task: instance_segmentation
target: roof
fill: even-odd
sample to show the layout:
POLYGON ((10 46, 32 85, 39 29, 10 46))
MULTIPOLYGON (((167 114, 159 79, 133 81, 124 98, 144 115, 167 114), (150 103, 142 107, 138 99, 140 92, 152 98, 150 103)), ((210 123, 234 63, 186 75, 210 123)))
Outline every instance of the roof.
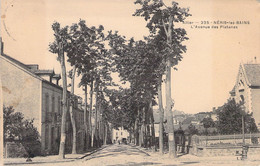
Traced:
POLYGON ((37 70, 33 72, 36 74, 41 74, 39 75, 45 74, 54 75, 54 73, 55 75, 54 70, 37 70))
POLYGON ((56 74, 52 77, 55 78, 60 79, 61 77, 61 75, 60 74, 56 74))
POLYGON ((12 63, 16 65, 20 68, 28 73, 33 76, 43 81, 44 82, 56 87, 61 88, 60 86, 50 82, 44 79, 37 75, 40 74, 38 75, 45 74, 49 74, 56 75, 57 78, 61 77, 60 76, 59 74, 55 74, 54 71, 55 70, 32 70, 30 66, 32 65, 27 65, 9 56, 5 54, 1 54, 2 56, 3 57, 10 61, 12 63))
POLYGON ((246 76, 249 82, 250 86, 260 86, 260 64, 245 64, 243 65, 244 67, 246 76))
POLYGON ((232 95, 230 96, 234 95, 235 91, 235 84, 232 89, 229 93, 232 95))
POLYGON ((186 124, 190 124, 191 122, 192 121, 196 118, 192 117, 188 117, 181 123, 186 124))
POLYGON ((43 80, 43 78, 42 78, 34 73, 34 72, 31 71, 29 67, 28 69, 28 66, 21 62, 3 53, 0 57, 4 58, 5 60, 14 65, 22 70, 26 72, 32 76, 40 80, 43 80))
POLYGON ((28 66, 21 62, 5 54, 1 54, 1 55, 14 63, 27 70, 30 71, 28 67, 28 66))

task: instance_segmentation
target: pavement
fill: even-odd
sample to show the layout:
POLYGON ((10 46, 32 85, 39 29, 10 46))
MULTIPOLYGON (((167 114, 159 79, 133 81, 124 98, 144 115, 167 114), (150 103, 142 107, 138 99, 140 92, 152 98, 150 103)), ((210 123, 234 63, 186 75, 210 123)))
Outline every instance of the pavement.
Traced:
POLYGON ((260 166, 260 155, 250 155, 246 161, 236 160, 236 156, 227 156, 205 157, 199 157, 188 154, 183 155, 179 154, 178 158, 169 158, 168 154, 161 155, 157 152, 137 146, 133 145, 122 145, 115 144, 113 145, 104 146, 97 150, 90 153, 71 155, 73 154, 67 154, 65 159, 59 159, 58 156, 37 157, 33 158, 33 162, 29 163, 24 162, 25 160, 24 158, 22 163, 15 159, 14 160, 10 159, 4 161, 6 165, 29 165, 33 164, 40 165, 50 165, 61 166, 74 165, 81 166, 79 165, 98 166, 140 166, 147 165, 170 166, 215 166, 219 165, 224 166, 224 165, 247 166, 260 166))
MULTIPOLYGON (((52 165, 59 163, 66 163, 71 162, 82 159, 83 158, 93 154, 105 148, 110 145, 103 145, 101 148, 95 149, 89 152, 84 153, 80 154, 67 154, 65 155, 65 159, 60 159, 58 155, 38 156, 31 159, 33 160, 30 162, 26 162, 26 158, 4 158, 3 165, 33 165, 48 164, 52 165)), ((0 164, 2 164, 1 162, 0 164)))
POLYGON ((221 156, 203 157, 199 157, 194 155, 188 154, 181 154, 181 153, 177 155, 179 157, 175 158, 169 158, 168 154, 165 154, 161 155, 157 152, 152 151, 152 150, 139 147, 142 150, 147 152, 153 159, 153 161, 160 161, 162 166, 163 165, 176 165, 203 166, 203 165, 208 166, 216 166, 214 165, 229 166, 260 166, 260 154, 249 155, 247 159, 243 161, 244 160, 237 160, 237 156, 229 155, 231 156, 221 156))

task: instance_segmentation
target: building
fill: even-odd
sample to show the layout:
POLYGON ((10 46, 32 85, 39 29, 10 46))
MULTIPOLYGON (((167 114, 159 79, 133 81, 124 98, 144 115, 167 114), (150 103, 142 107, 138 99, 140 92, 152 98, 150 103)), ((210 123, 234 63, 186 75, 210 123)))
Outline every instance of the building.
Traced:
MULTIPOLYGON (((189 116, 186 114, 182 111, 174 110, 173 113, 173 120, 174 130, 183 129, 183 121, 189 116)), ((159 137, 159 132, 160 116, 160 110, 158 109, 153 109, 154 122, 155 136, 155 137, 159 137)), ((166 130, 167 124, 167 118, 165 113, 164 116, 163 122, 164 126, 164 129, 167 134, 167 128, 166 130)))
POLYGON ((231 99, 234 99, 238 104, 241 100, 243 103, 244 101, 245 111, 250 113, 252 112, 257 126, 260 128, 260 77, 260 64, 244 64, 240 63, 239 69, 236 81, 234 87, 230 93, 231 97, 231 99))
MULTIPOLYGON (((0 77, 2 81, 3 100, 4 106, 12 106, 15 110, 15 111, 23 113, 26 119, 34 119, 34 125, 38 130, 40 137, 42 153, 49 154, 53 154, 58 153, 62 110, 62 87, 59 85, 60 75, 55 73, 53 70, 40 70, 38 65, 34 64, 27 65, 3 53, 3 47, 1 47, 0 64, 0 77)), ((78 147, 84 147, 84 130, 82 130, 83 126, 83 110, 76 104, 74 104, 74 111, 77 118, 76 122, 78 131, 78 147)), ((67 136, 66 142, 67 151, 71 151, 72 137, 70 117, 68 112, 68 115, 66 124, 67 136)), ((75 99, 78 100, 79 96, 75 99)), ((77 101, 73 103, 78 103, 77 101)))
POLYGON ((128 139, 129 135, 129 132, 122 127, 118 127, 118 129, 113 129, 112 132, 112 141, 116 142, 120 141, 121 143, 123 139, 128 139))

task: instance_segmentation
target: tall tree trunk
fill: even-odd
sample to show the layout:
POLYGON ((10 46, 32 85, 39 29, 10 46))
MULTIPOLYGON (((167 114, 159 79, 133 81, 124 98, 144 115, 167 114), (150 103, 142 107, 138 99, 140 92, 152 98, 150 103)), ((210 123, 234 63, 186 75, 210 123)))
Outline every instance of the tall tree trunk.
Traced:
POLYGON ((70 104, 69 114, 70 113, 71 122, 73 131, 73 137, 72 150, 72 154, 76 154, 77 153, 76 149, 77 141, 77 132, 75 118, 74 116, 73 105, 75 105, 74 94, 74 83, 75 77, 76 67, 74 64, 72 72, 71 89, 71 93, 70 104))
POLYGON ((137 115, 137 116, 135 120, 134 133, 135 141, 135 145, 139 145, 139 140, 138 142, 139 138, 139 127, 138 127, 140 112, 138 108, 137 112, 138 110, 137 115))
POLYGON ((84 95, 85 95, 85 99, 84 114, 84 126, 85 130, 86 142, 85 143, 87 146, 88 148, 89 138, 90 134, 89 136, 88 125, 88 120, 87 105, 87 84, 85 84, 84 95))
POLYGON ((156 151, 155 140, 155 135, 154 120, 153 112, 152 103, 152 98, 149 104, 150 119, 151 127, 151 146, 154 151, 156 151))
POLYGON ((142 123, 140 131, 139 140, 139 146, 145 146, 145 145, 146 141, 145 143, 146 131, 146 118, 147 114, 146 116, 146 110, 144 106, 142 113, 142 123))
POLYGON ((108 144, 107 143, 107 123, 104 123, 105 136, 104 137, 104 145, 108 144))
POLYGON ((101 116, 102 112, 102 108, 100 103, 99 105, 99 109, 100 113, 98 116, 99 116, 99 122, 98 133, 99 147, 103 146, 102 145, 102 141, 103 137, 102 138, 102 133, 104 133, 103 129, 102 120, 102 114, 101 116))
POLYGON ((158 97, 159 113, 160 120, 159 127, 159 153, 162 154, 164 153, 164 144, 163 140, 164 142, 163 132, 163 128, 164 112, 162 100, 162 93, 161 86, 162 76, 160 76, 158 86, 158 97))
POLYGON ((95 110, 96 108, 95 113, 95 119, 94 134, 96 142, 97 143, 95 143, 97 147, 99 145, 98 134, 98 124, 97 119, 98 121, 98 114, 99 110, 98 107, 99 109, 98 97, 99 93, 98 95, 98 88, 99 90, 97 79, 95 83, 96 83, 95 90, 96 88, 96 97, 95 110))
POLYGON ((90 90, 90 101, 89 116, 89 127, 90 131, 89 132, 91 136, 91 147, 93 147, 94 141, 93 133, 92 126, 92 119, 91 121, 92 115, 92 110, 93 96, 93 80, 91 81, 90 90))
POLYGON ((173 117, 172 111, 173 103, 171 96, 171 65, 169 60, 167 61, 166 78, 166 104, 167 122, 168 136, 169 152, 169 156, 172 157, 176 158, 175 140, 174 134, 173 117))
POLYGON ((144 124, 143 122, 144 128, 144 136, 143 141, 144 139, 144 147, 147 148, 148 144, 148 134, 149 136, 148 130, 149 132, 148 127, 149 129, 148 124, 149 124, 148 119, 149 116, 148 111, 148 107, 144 107, 145 114, 144 117, 144 124))
MULTIPOLYGON (((147 136, 145 138, 146 142, 145 143, 145 147, 151 148, 151 129, 150 122, 148 119, 146 126, 146 132, 145 136, 147 136)), ((147 115, 150 120, 150 115, 149 114, 147 115)))
POLYGON ((176 154, 175 144, 174 131, 173 120, 173 116, 172 112, 173 102, 171 96, 171 65, 169 60, 167 61, 166 78, 166 106, 167 120, 168 138, 169 152, 169 156, 172 157, 176 158, 177 157, 176 154))
POLYGON ((139 131, 139 142, 138 140, 140 148, 142 145, 143 147, 143 125, 141 125, 139 131))
MULTIPOLYGON (((166 62, 166 84, 165 88, 166 92, 166 106, 167 122, 168 138, 169 152, 169 156, 172 157, 176 158, 177 157, 176 154, 175 144, 174 131, 173 121, 172 108, 174 105, 173 101, 171 97, 171 63, 170 58, 168 55, 166 62)), ((172 44, 172 33, 173 21, 173 17, 171 14, 169 17, 169 21, 168 30, 166 30, 166 27, 164 23, 164 27, 167 37, 167 42, 168 46, 171 46, 172 44)))
POLYGON ((132 140, 132 129, 130 127, 129 139, 130 137, 129 142, 130 144, 132 140))
POLYGON ((132 143, 136 145, 136 136, 135 138, 136 132, 135 134, 136 131, 135 126, 135 122, 134 125, 131 127, 133 127, 132 132, 133 130, 132 137, 132 143))
POLYGON ((60 143, 59 152, 59 157, 61 158, 65 158, 65 150, 66 132, 66 127, 67 111, 67 80, 66 71, 65 60, 63 46, 62 42, 60 42, 59 45, 59 55, 61 67, 62 74, 63 90, 62 108, 62 114, 61 131, 60 143))

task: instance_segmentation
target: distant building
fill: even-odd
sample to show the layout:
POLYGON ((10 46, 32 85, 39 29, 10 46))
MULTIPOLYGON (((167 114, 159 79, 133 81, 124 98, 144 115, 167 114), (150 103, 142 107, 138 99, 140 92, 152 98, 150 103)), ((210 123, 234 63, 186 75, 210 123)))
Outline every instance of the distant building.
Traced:
MULTIPOLYGON (((186 129, 186 125, 183 126, 183 122, 188 116, 183 111, 179 111, 175 110, 173 112, 173 120, 174 130, 183 129, 183 127, 186 129)), ((160 110, 158 109, 154 109, 153 111, 154 121, 155 137, 159 137, 159 131, 160 115, 160 110)), ((168 132, 166 128, 167 126, 167 118, 165 113, 164 116, 164 120, 163 118, 164 124, 164 129, 166 133, 168 132)))
MULTIPOLYGON (((194 114, 185 114, 184 112, 175 110, 173 113, 177 113, 173 116, 173 121, 174 129, 175 131, 180 130, 182 130, 186 132, 189 130, 189 126, 192 125, 201 133, 205 130, 201 121, 205 118, 211 118, 214 120, 212 121, 217 121, 217 110, 214 108, 212 112, 201 112, 194 114)), ((153 112, 154 118, 155 136, 155 137, 159 137, 159 125, 160 121, 159 116, 159 109, 154 109, 153 112)), ((167 134, 167 130, 166 128, 167 124, 166 117, 164 117, 164 125, 165 131, 167 134)), ((214 129, 215 131, 215 128, 214 129)))
MULTIPOLYGON (((20 112, 23 113, 26 119, 34 119, 34 125, 37 129, 39 133, 41 141, 41 149, 43 153, 49 154, 53 154, 57 153, 59 148, 62 108, 62 87, 59 86, 60 75, 55 73, 53 70, 40 70, 38 65, 34 64, 27 65, 1 52, 0 59, 0 75, 2 79, 3 100, 4 106, 12 106, 16 112, 20 112)), ((80 106, 78 106, 79 97, 75 98, 74 110, 77 124, 78 142, 78 150, 80 151, 84 146, 85 134, 83 128, 83 111, 80 106)), ((66 129, 67 137, 66 142, 67 151, 71 151, 72 141, 72 130, 69 113, 67 115, 66 129)), ((2 46, 1 50, 3 50, 2 46)))
POLYGON ((213 107, 212 113, 211 111, 210 114, 211 112, 210 116, 214 122, 217 121, 218 121, 218 112, 220 108, 221 107, 215 108, 217 107, 213 107))
POLYGON ((257 126, 260 128, 260 64, 244 64, 240 63, 239 69, 236 82, 234 86, 234 87, 230 93, 231 97, 231 99, 235 99, 235 100, 238 104, 240 101, 244 101, 245 111, 250 113, 252 112, 257 126))
POLYGON ((122 139, 128 139, 129 135, 129 132, 122 127, 118 127, 118 129, 113 129, 112 132, 112 141, 116 141, 116 144, 118 141, 122 142, 122 139))
POLYGON ((159 130, 160 116, 159 117, 160 113, 159 115, 160 111, 159 109, 154 109, 153 112, 154 119, 154 123, 155 137, 159 137, 159 130))
POLYGON ((195 114, 195 118, 198 124, 200 122, 205 118, 210 118, 211 116, 211 112, 200 112, 195 114))

